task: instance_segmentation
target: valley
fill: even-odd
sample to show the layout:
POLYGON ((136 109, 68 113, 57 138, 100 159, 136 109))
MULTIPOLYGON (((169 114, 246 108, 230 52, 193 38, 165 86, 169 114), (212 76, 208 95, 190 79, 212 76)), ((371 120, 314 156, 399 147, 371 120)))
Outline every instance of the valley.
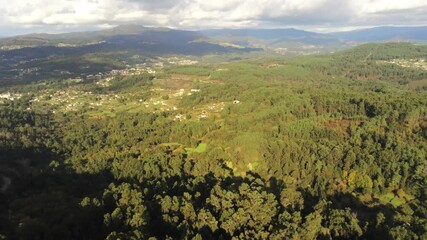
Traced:
POLYGON ((133 0, 32 0, 0 1, 0 240, 297 240, 391 239, 396 240, 427 240, 427 0, 390 1, 378 0, 267 1, 133 0))
MULTIPOLYGON (((76 70, 77 75, 63 74, 56 77, 42 74, 40 79, 4 81, 0 91, 0 188, 1 192, 0 233, 13 239, 70 239, 161 239, 200 238, 204 239, 369 238, 414 238, 425 235, 425 194, 427 135, 427 72, 424 67, 427 46, 407 43, 370 43, 334 53, 295 57, 254 53, 224 53, 199 56, 187 55, 162 55, 143 58, 139 55, 124 63, 95 73, 76 70)), ((92 56, 87 69, 93 69, 98 62, 112 59, 92 56)))

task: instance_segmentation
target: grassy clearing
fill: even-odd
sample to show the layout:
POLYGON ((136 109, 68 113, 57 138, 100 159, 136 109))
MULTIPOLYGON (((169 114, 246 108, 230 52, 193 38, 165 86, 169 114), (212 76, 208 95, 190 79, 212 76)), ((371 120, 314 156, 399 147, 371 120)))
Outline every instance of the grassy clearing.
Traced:
POLYGON ((402 196, 400 197, 396 195, 393 193, 388 193, 378 197, 379 201, 383 204, 390 204, 394 206, 394 207, 398 207, 403 205, 412 198, 408 195, 409 197, 402 196))
POLYGON ((423 87, 427 86, 427 79, 422 80, 414 81, 413 81, 409 83, 408 82, 408 86, 410 89, 414 89, 423 87))
POLYGON ((201 153, 205 152, 207 148, 207 144, 205 143, 201 143, 195 148, 185 148, 187 155, 190 155, 196 153, 201 153))
POLYGON ((167 73, 173 73, 178 74, 193 75, 205 76, 209 75, 212 70, 208 67, 196 66, 181 66, 183 67, 178 67, 169 69, 168 68, 167 73))
POLYGON ((398 207, 406 203, 405 202, 404 200, 397 198, 399 197, 394 197, 390 202, 394 207, 398 207))
POLYGON ((193 151, 197 153, 202 153, 206 151, 207 145, 206 143, 200 143, 196 149, 193 151))

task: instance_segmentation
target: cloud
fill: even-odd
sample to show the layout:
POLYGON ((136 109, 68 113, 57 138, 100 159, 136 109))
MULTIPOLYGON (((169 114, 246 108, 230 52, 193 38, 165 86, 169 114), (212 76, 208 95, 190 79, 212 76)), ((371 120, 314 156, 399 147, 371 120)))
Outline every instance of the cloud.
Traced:
POLYGON ((415 9, 420 7, 427 6, 427 2, 424 0, 404 0, 406 1, 398 0, 359 0, 354 3, 357 7, 357 8, 362 14, 367 13, 376 13, 392 11, 410 9, 415 9))
POLYGON ((355 27, 359 26, 427 24, 427 2, 423 0, 327 0, 222 0, 209 1, 203 0, 67 0, 47 0, 0 0, 0 29, 22 28, 32 26, 49 29, 65 28, 70 26, 81 27, 105 25, 115 25, 125 23, 135 23, 153 26, 162 26, 184 28, 246 27, 287 27, 291 26, 303 28, 313 27, 322 28, 355 27))

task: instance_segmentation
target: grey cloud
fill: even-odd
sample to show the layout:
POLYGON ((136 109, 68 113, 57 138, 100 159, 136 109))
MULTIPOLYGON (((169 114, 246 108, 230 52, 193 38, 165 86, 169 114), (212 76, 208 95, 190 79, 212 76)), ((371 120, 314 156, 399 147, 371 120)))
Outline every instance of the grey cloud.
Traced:
POLYGON ((75 13, 75 9, 71 8, 64 8, 56 13, 61 14, 75 13))
POLYGON ((129 2, 138 4, 142 9, 147 10, 155 11, 158 10, 167 10, 179 5, 183 2, 186 2, 182 0, 154 0, 156 1, 150 0, 130 0, 129 2))
MULTIPOLYGON (((363 7, 370 9, 371 3, 379 3, 375 1, 363 0, 358 6, 353 0, 308 0, 304 1, 290 0, 215 0, 211 1, 201 0, 86 0, 89 4, 97 6, 92 11, 83 17, 80 12, 75 12, 80 1, 58 0, 54 3, 55 7, 46 9, 39 6, 48 6, 49 0, 22 0, 11 2, 7 0, 0 0, 0 28, 0 35, 4 34, 5 29, 24 29, 23 24, 35 26, 40 29, 51 29, 55 30, 64 28, 71 23, 77 28, 85 28, 103 24, 115 25, 126 23, 134 23, 153 26, 163 26, 193 29, 220 27, 289 27, 310 28, 388 25, 418 25, 427 24, 427 1, 424 7, 402 10, 390 10, 379 12, 367 12, 363 7), (23 20, 20 16, 30 16, 23 20), (54 21, 51 16, 55 16, 54 21)), ((400 5, 405 7, 404 2, 400 5)))
POLYGON ((323 4, 316 8, 300 11, 291 12, 289 15, 277 17, 270 17, 269 12, 265 12, 263 16, 259 20, 266 22, 272 21, 271 22, 287 24, 294 25, 307 25, 331 23, 338 23, 336 22, 346 23, 350 21, 354 16, 354 10, 352 6, 348 2, 339 0, 328 0, 323 4))
POLYGON ((370 15, 365 18, 355 20, 355 24, 383 25, 427 25, 427 6, 425 7, 415 8, 411 9, 397 10, 384 11, 375 13, 370 15))

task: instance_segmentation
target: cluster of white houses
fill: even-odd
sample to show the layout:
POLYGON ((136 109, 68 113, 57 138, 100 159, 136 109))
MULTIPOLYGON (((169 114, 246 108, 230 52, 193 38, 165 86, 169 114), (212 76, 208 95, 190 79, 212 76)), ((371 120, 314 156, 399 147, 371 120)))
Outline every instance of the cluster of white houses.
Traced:
POLYGON ((7 92, 5 93, 1 93, 0 95, 0 99, 4 99, 11 100, 19 99, 22 95, 23 94, 20 94, 7 92))

